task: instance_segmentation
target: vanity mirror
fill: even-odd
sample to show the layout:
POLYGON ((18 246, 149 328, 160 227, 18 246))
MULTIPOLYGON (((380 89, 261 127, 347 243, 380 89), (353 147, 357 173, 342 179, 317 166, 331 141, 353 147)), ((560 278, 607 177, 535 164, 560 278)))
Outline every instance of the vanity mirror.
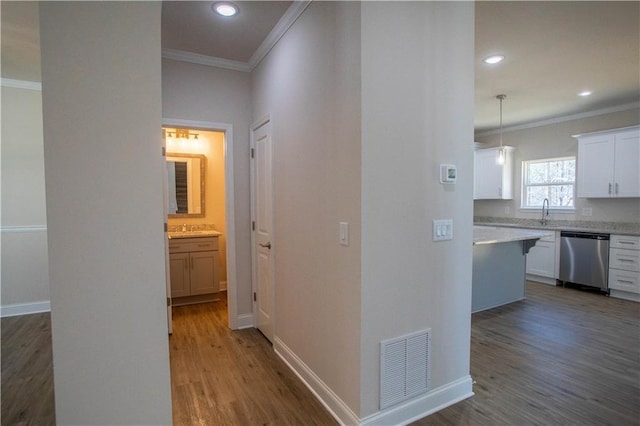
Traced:
POLYGON ((168 213, 169 217, 204 217, 205 213, 205 186, 206 156, 199 154, 167 153, 168 196, 168 213))

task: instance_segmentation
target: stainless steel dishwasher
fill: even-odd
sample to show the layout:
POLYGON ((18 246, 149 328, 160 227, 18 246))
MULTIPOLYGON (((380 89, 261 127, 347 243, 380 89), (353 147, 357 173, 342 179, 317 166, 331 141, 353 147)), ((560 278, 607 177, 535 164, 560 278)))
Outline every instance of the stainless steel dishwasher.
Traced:
POLYGON ((559 280, 564 283, 572 283, 596 288, 609 294, 608 281, 609 249, 610 234, 561 231, 561 238, 559 280))

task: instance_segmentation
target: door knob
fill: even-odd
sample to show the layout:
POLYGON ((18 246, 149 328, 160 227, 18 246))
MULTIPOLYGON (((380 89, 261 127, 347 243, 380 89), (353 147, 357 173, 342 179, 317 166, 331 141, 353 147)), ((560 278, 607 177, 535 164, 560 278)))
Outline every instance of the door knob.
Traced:
POLYGON ((266 248, 270 250, 271 248, 271 243, 269 242, 266 244, 259 244, 259 246, 266 248))

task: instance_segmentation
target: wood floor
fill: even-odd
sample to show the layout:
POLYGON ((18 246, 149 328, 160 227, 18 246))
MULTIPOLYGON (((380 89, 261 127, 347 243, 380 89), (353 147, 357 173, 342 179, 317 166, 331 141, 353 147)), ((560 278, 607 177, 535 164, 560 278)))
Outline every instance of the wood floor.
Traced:
MULTIPOLYGON (((528 283, 526 300, 472 315, 471 367, 475 396, 418 421, 414 425, 640 425, 640 304, 576 290, 528 283)), ((333 425, 337 424, 275 354, 267 340, 255 330, 229 331, 226 326, 226 309, 223 302, 174 308, 174 334, 170 340, 174 425, 333 425)), ((54 414, 49 321, 49 314, 2 318, 2 425, 54 425, 54 414)))
POLYGON ((0 417, 2 425, 55 425, 55 410, 53 388, 53 376, 50 317, 50 313, 43 313, 30 315, 1 318, 1 387, 0 391, 1 403, 1 413, 0 417))
POLYGON ((270 343, 255 329, 232 331, 227 328, 226 296, 219 302, 177 307, 173 309, 174 332, 170 339, 170 350, 174 425, 336 425, 337 423, 299 379, 274 352, 270 343))
POLYGON ((415 426, 444 425, 640 425, 640 304, 573 289, 568 289, 528 282, 526 300, 472 315, 471 374, 475 382, 474 388, 475 396, 414 423, 415 426))

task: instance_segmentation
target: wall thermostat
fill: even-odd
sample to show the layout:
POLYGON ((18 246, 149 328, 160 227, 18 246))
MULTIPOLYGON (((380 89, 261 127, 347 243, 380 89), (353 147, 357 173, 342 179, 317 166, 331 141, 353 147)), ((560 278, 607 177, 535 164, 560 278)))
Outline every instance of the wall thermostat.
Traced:
POLYGON ((440 183, 446 183, 451 184, 456 182, 457 176, 457 169, 455 165, 445 164, 440 164, 440 183))

